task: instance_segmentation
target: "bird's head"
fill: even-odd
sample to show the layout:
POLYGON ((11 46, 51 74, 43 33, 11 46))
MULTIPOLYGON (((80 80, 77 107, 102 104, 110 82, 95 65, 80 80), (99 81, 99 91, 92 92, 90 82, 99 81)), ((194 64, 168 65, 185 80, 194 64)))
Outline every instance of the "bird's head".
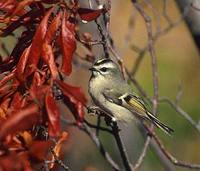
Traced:
POLYGON ((112 79, 110 78, 115 78, 122 77, 121 72, 117 64, 110 59, 106 58, 100 58, 102 59, 98 59, 93 65, 90 69, 92 73, 92 76, 95 77, 102 77, 112 79))

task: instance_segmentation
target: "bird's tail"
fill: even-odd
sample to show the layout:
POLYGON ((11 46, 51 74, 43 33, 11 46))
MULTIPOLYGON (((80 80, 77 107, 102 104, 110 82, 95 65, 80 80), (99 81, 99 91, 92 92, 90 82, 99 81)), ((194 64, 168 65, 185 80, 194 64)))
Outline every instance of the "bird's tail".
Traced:
POLYGON ((157 119, 154 115, 149 112, 147 114, 149 118, 153 123, 153 124, 162 130, 166 133, 170 135, 171 135, 172 132, 174 132, 174 130, 163 123, 157 119))

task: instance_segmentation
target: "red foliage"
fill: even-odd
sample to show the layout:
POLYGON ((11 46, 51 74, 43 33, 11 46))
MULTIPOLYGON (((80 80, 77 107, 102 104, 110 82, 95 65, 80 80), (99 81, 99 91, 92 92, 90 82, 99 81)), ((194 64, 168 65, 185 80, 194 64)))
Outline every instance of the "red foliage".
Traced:
POLYGON ((83 108, 86 104, 87 102, 87 98, 86 100, 85 96, 79 87, 74 87, 59 80, 56 80, 56 82, 62 91, 64 96, 68 99, 69 99, 68 103, 72 103, 74 105, 72 106, 69 104, 71 111, 74 112, 75 116, 75 119, 76 117, 78 122, 82 122, 84 117, 84 112, 83 108), (75 107, 75 108, 72 107, 76 106, 75 107))
POLYGON ((28 57, 26 73, 25 75, 29 75, 32 74, 33 71, 35 71, 39 61, 39 58, 41 54, 42 46, 44 38, 46 34, 48 24, 48 20, 53 10, 53 8, 51 8, 46 14, 39 25, 37 29, 31 45, 31 48, 28 57))
POLYGON ((31 146, 29 150, 29 155, 35 159, 37 161, 44 161, 47 157, 49 151, 52 144, 52 141, 34 141, 31 146))
POLYGON ((58 108, 51 92, 47 92, 45 99, 45 104, 48 116, 49 122, 49 135, 52 136, 57 136, 59 134, 60 130, 60 114, 58 108))
MULTIPOLYGON (((19 27, 23 27, 23 31, 11 53, 8 57, 0 58, 0 91, 0 170, 10 171, 14 170, 18 171, 22 170, 29 171, 34 170, 34 164, 42 164, 47 158, 53 159, 54 157, 50 150, 53 145, 52 141, 47 140, 49 136, 58 141, 56 146, 53 148, 56 154, 59 155, 61 145, 68 137, 66 132, 62 133, 60 122, 60 114, 57 103, 58 95, 63 97, 63 101, 72 112, 78 123, 81 124, 84 117, 84 111, 83 109, 87 102, 84 94, 79 87, 72 86, 64 82, 59 76, 63 74, 69 76, 72 71, 72 65, 73 55, 76 49, 76 39, 78 23, 78 17, 86 21, 90 21, 94 20, 106 11, 102 9, 95 10, 82 8, 79 7, 78 1, 73 1, 69 4, 64 4, 63 0, 42 0, 38 1, 32 0, 24 0, 20 1, 14 0, 0 0, 0 9, 2 12, 0 16, 0 22, 6 27, 0 28, 0 35, 5 37, 14 33, 19 27), (47 137, 42 133, 41 129, 47 133, 47 137), (58 59, 62 55, 62 62, 58 59), (39 127, 39 131, 35 128, 39 127)), ((54 167, 51 164, 50 168, 54 167)))
POLYGON ((0 131, 0 141, 8 135, 13 134, 17 132, 29 129, 39 121, 38 106, 34 104, 28 106, 24 108, 23 108, 17 112, 15 111, 12 113, 10 115, 2 124, 1 122, 0 131))
POLYGON ((68 75, 70 74, 72 70, 72 66, 71 62, 72 60, 72 56, 76 48, 76 44, 74 35, 75 33, 75 24, 68 21, 66 23, 66 18, 68 18, 68 15, 67 17, 66 12, 64 12, 63 20, 62 20, 61 37, 61 45, 63 53, 62 69, 61 67, 61 69, 64 74, 68 75))
POLYGON ((78 11, 79 14, 81 19, 88 22, 94 20, 100 16, 104 11, 105 13, 105 10, 103 9, 98 9, 96 10, 84 8, 79 8, 78 11))

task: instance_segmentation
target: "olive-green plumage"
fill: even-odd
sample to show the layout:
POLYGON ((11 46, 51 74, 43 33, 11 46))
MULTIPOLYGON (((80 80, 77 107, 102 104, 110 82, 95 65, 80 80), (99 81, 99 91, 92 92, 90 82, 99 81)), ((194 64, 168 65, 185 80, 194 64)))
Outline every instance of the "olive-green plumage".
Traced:
POLYGON ((143 101, 133 92, 131 88, 128 84, 124 79, 122 74, 117 64, 111 60, 106 58, 97 60, 91 69, 92 73, 89 83, 89 92, 95 104, 98 106, 111 116, 115 120, 127 122, 130 122, 136 118, 140 120, 144 120, 149 121, 157 126, 170 135, 173 130, 166 125, 161 122, 152 114, 147 110, 143 101))

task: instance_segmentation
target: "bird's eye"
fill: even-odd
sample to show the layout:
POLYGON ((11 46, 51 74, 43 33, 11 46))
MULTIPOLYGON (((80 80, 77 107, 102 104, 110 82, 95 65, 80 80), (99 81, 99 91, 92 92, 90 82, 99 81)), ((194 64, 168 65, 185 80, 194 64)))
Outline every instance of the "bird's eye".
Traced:
POLYGON ((100 69, 102 72, 106 72, 108 70, 106 69, 108 68, 104 67, 100 69))

